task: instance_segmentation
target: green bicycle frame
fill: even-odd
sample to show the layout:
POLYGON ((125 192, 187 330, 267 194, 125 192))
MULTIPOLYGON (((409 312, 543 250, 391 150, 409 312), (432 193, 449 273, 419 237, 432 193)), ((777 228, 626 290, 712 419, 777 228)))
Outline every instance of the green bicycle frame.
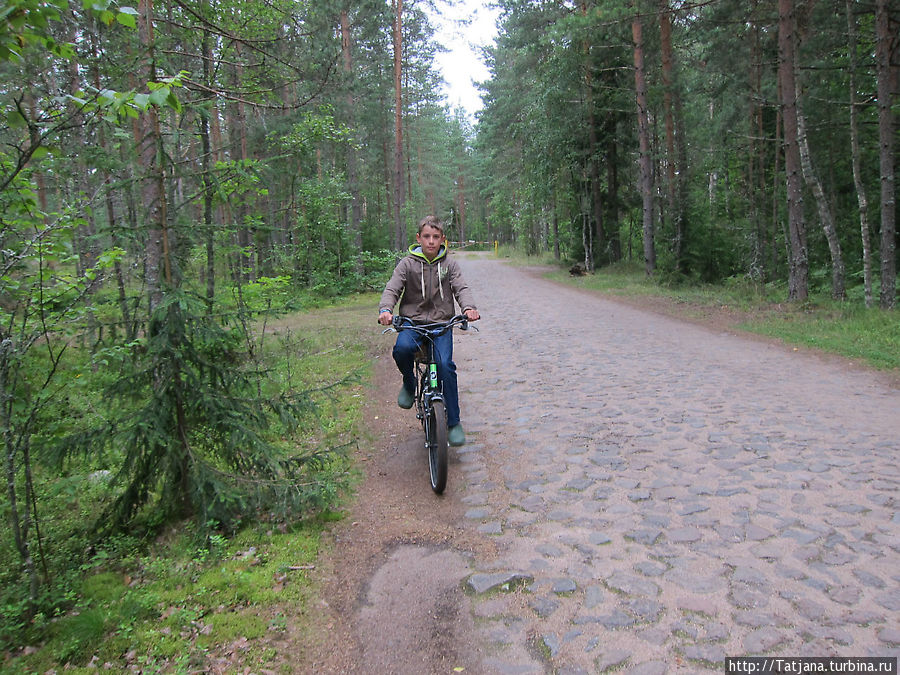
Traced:
POLYGON ((433 362, 429 364, 429 385, 432 390, 436 390, 438 386, 437 364, 433 362))

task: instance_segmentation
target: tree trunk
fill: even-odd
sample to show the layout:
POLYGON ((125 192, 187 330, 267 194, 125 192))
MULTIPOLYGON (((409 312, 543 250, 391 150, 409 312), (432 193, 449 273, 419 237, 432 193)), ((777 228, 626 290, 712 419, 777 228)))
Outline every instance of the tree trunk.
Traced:
MULTIPOLYGON (((749 158, 749 171, 748 175, 750 215, 755 231, 755 256, 754 265, 760 280, 765 281, 775 276, 774 258, 775 237, 771 236, 764 217, 768 188, 766 177, 766 134, 764 124, 764 108, 767 104, 763 90, 763 51, 761 43, 761 20, 757 18, 761 0, 753 0, 752 13, 750 72, 751 91, 750 104, 751 148, 749 158), (772 250, 771 263, 769 254, 772 250)), ((775 160, 777 164, 779 150, 776 150, 775 160)), ((777 175, 777 167, 773 170, 777 175)))
MULTIPOLYGON (((211 153, 210 160, 214 167, 218 162, 223 160, 225 144, 223 140, 222 125, 223 116, 217 99, 213 99, 209 109, 211 153)), ((219 227, 224 229, 232 225, 230 207, 227 201, 221 200, 215 209, 214 222, 218 223, 219 227)), ((211 67, 215 63, 212 51, 209 55, 211 67)))
MULTIPOLYGON (((600 178, 597 124, 594 112, 592 61, 590 51, 591 44, 589 39, 585 39, 582 46, 584 74, 583 81, 589 140, 588 155, 586 159, 588 164, 590 177, 591 211, 596 234, 594 239, 598 248, 602 253, 606 247, 606 238, 604 230, 603 213, 603 204, 600 178)), ((588 272, 593 272, 595 267, 592 245, 592 255, 585 261, 588 272)), ((582 0, 581 5, 582 16, 586 17, 588 13, 588 6, 586 0, 582 0)))
MULTIPOLYGON (((28 605, 25 615, 29 621, 33 618, 38 595, 38 580, 32 549, 30 529, 31 521, 31 513, 27 489, 20 504, 16 478, 21 470, 16 461, 20 451, 20 442, 15 433, 14 410, 15 406, 20 404, 12 390, 12 371, 15 347, 14 339, 4 333, 0 348, 0 428, 2 428, 5 453, 5 467, 8 505, 6 508, 14 542, 29 582, 28 605)), ((23 456, 23 465, 29 457, 23 456)))
POLYGON ((213 224, 213 186, 211 174, 211 147, 209 129, 209 113, 205 111, 200 111, 201 125, 200 132, 202 157, 201 162, 203 193, 203 217, 206 260, 206 295, 207 311, 210 315, 213 310, 215 291, 215 234, 213 224))
MULTIPOLYGON (((133 340, 137 333, 137 326, 129 310, 124 272, 120 262, 117 258, 114 264, 114 272, 117 288, 119 306, 128 341, 133 340)), ((120 242, 118 231, 118 220, 114 201, 113 184, 113 176, 108 168, 103 168, 103 181, 105 188, 105 203, 107 218, 107 225, 110 235, 110 242, 114 247, 118 247, 120 242)), ((98 55, 99 50, 97 44, 96 35, 91 35, 91 53, 93 58, 92 71, 92 76, 95 88, 99 91, 101 87, 101 78, 98 55)), ((97 134, 100 147, 105 151, 109 149, 102 126, 97 134)))
POLYGON ((665 118, 667 169, 666 189, 669 219, 673 230, 673 249, 675 269, 677 273, 684 273, 685 225, 684 211, 685 207, 685 182, 684 173, 686 165, 685 157, 686 151, 683 138, 680 97, 677 93, 674 74, 671 13, 668 0, 660 0, 660 29, 665 118))
MULTIPOLYGON (((351 235, 355 248, 355 268, 357 275, 361 277, 364 272, 362 258, 361 202, 357 166, 357 151, 353 144, 347 144, 347 154, 346 158, 347 172, 347 186, 350 197, 349 224, 351 235)), ((342 41, 343 65, 345 78, 346 94, 347 122, 351 129, 356 128, 355 117, 355 103, 353 89, 354 78, 352 58, 350 26, 348 13, 346 9, 341 12, 340 20, 342 41)))
MULTIPOLYGON (((785 248, 784 260, 790 260, 790 253, 789 236, 785 223, 780 217, 780 209, 781 201, 779 197, 780 165, 782 153, 782 144, 783 122, 782 108, 779 104, 775 109, 776 118, 774 128, 775 134, 773 146, 772 194, 771 207, 771 267, 773 276, 777 278, 779 274, 779 262, 782 258, 778 255, 778 244, 779 224, 785 248)), ((780 101, 780 84, 777 85, 778 98, 780 101)))
POLYGON ((395 14, 393 36, 394 94, 394 112, 395 130, 393 194, 394 202, 394 246, 397 251, 405 250, 406 238, 404 211, 405 196, 404 191, 402 110, 402 20, 403 0, 393 0, 395 14))
MULTIPOLYGON (((832 298, 840 300, 846 299, 845 280, 845 267, 834 218, 827 200, 820 180, 813 165, 806 126, 806 120, 803 108, 803 102, 800 64, 795 42, 793 53, 796 92, 795 100, 797 115, 798 142, 804 179, 813 194, 822 227, 827 241, 832 262, 832 298)), ((795 22, 795 32, 800 30, 795 22)))
MULTIPOLYGON (((253 228, 247 223, 249 210, 245 200, 239 198, 235 211, 238 250, 237 255, 238 282, 242 284, 247 281, 254 281, 256 277, 255 254, 255 240, 253 228)), ((249 159, 247 140, 247 114, 246 107, 242 99, 238 98, 230 108, 232 115, 228 125, 229 138, 233 149, 233 157, 244 163, 249 159)), ((241 42, 235 42, 236 61, 233 72, 234 88, 240 92, 244 75, 241 42)))
MULTIPOLYGON (((212 177, 212 150, 210 136, 210 116, 215 113, 215 104, 208 110, 204 109, 200 110, 201 163, 203 194, 203 220, 205 231, 206 265, 206 294, 207 312, 212 315, 215 295, 215 234, 213 226, 213 199, 214 189, 212 177)), ((204 29, 202 40, 203 78, 206 86, 213 90, 211 69, 213 56, 209 32, 204 29)), ((208 6, 204 2, 204 10, 208 6)))
MULTIPOLYGON (((81 277, 89 270, 95 270, 99 257, 99 247, 97 241, 94 208, 89 208, 84 211, 83 223, 75 227, 73 240, 78 258, 77 270, 81 277)), ((75 169, 73 177, 74 201, 91 204, 91 177, 94 167, 88 167, 85 157, 80 155, 74 159, 75 169)), ((93 310, 93 298, 102 283, 102 274, 97 271, 88 285, 84 300, 87 311, 85 339, 92 350, 98 341, 98 326, 96 314, 93 310)), ((80 113, 74 111, 73 119, 75 123, 72 130, 73 137, 78 147, 86 148, 92 145, 89 141, 84 118, 80 113)), ((73 98, 77 97, 84 87, 78 66, 73 59, 68 65, 69 87, 73 98)), ((74 25, 70 34, 70 41, 74 44, 77 39, 74 25)))
MULTIPOLYGON (((833 216, 827 201, 820 181, 813 167, 806 129, 805 116, 802 109, 802 100, 799 93, 796 98, 798 141, 802 170, 805 182, 812 192, 815 199, 819 216, 828 244, 832 262, 832 295, 834 299, 842 300, 846 298, 845 283, 845 269, 839 239, 837 234, 833 216)), ((795 67, 795 74, 800 70, 795 67)))
POLYGON ((594 231, 591 225, 591 210, 590 181, 589 177, 584 176, 584 189, 582 193, 581 215, 582 225, 582 241, 584 253, 584 261, 585 269, 590 272, 594 272, 593 257, 593 252, 594 240, 593 235, 594 231))
POLYGON ((640 170, 640 185, 642 198, 643 246, 645 269, 647 276, 652 275, 655 270, 656 262, 653 214, 653 179, 646 77, 644 61, 643 27, 640 15, 636 13, 632 23, 632 34, 634 45, 635 86, 637 107, 637 115, 640 156, 639 162, 640 170))
POLYGON ((788 300, 805 301, 808 296, 808 256, 805 227, 803 216, 802 173, 799 144, 798 120, 796 102, 796 86, 794 74, 794 51, 796 24, 794 9, 794 0, 779 0, 779 28, 778 32, 779 72, 783 114, 785 166, 787 194, 789 241, 789 279, 788 300))
POLYGON ((559 223, 557 203, 557 188, 554 188, 552 196, 552 231, 554 242, 554 259, 558 262, 561 258, 559 235, 559 223))
POLYGON ((878 103, 881 189, 881 280, 880 307, 892 310, 896 304, 896 231, 894 153, 894 118, 892 110, 892 99, 896 82, 896 67, 891 59, 895 50, 891 42, 897 39, 896 32, 891 29, 888 0, 876 0, 876 23, 877 99, 878 103))
POLYGON ((458 230, 460 242, 464 245, 466 238, 466 195, 465 168, 461 161, 458 165, 456 187, 457 185, 456 205, 456 209, 458 221, 458 230))
MULTIPOLYGON (((141 188, 141 197, 147 232, 147 242, 145 256, 147 286, 149 294, 149 311, 151 315, 161 303, 163 294, 163 283, 171 284, 172 277, 169 256, 166 205, 162 161, 162 139, 160 131, 158 112, 155 105, 151 105, 137 120, 138 136, 138 161, 142 171, 141 188)), ((154 57, 152 11, 152 0, 139 0, 138 30, 141 44, 146 53, 145 74, 148 81, 155 81, 156 77, 154 57)))
MULTIPOLYGON (((32 87, 26 87, 22 93, 24 107, 29 119, 28 127, 30 147, 35 148, 42 144, 40 136, 38 121, 42 114, 35 100, 32 87)), ((42 216, 42 222, 45 227, 49 225, 48 208, 48 193, 45 175, 38 162, 33 169, 33 173, 38 203, 42 216)))
POLYGON ((606 160, 608 183, 608 191, 607 200, 609 211, 612 217, 613 227, 608 228, 608 234, 610 243, 611 261, 615 262, 622 259, 622 252, 621 241, 619 233, 621 220, 622 220, 620 207, 618 173, 618 149, 615 134, 609 134, 607 145, 606 160))
POLYGON ((856 20, 853 14, 853 6, 854 0, 846 0, 846 10, 848 26, 848 37, 850 58, 849 69, 850 112, 850 130, 853 178, 856 191, 858 204, 862 245, 865 305, 870 308, 873 304, 871 239, 869 229, 868 206, 868 200, 862 178, 859 136, 858 105, 856 98, 857 53, 856 30, 856 20))

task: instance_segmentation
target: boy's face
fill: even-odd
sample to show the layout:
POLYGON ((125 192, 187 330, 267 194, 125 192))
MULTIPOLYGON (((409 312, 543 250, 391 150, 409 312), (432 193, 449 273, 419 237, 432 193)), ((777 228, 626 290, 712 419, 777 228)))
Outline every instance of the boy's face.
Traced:
POLYGON ((444 234, 441 230, 429 225, 425 225, 421 232, 417 233, 416 238, 417 243, 421 246, 423 252, 430 260, 435 258, 440 249, 440 247, 444 240, 444 234))

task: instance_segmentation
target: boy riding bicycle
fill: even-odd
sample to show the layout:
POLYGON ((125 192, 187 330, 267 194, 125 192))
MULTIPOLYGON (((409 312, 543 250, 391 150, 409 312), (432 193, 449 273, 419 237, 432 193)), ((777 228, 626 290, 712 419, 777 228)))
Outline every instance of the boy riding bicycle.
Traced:
MULTIPOLYGON (((454 315, 454 298, 469 321, 477 321, 480 317, 471 292, 462 276, 457 262, 448 257, 443 225, 437 217, 427 216, 420 221, 415 245, 410 245, 408 255, 399 262, 384 290, 379 305, 379 323, 386 326, 391 325, 395 305, 399 302, 399 314, 418 323, 430 323, 450 320, 454 315)), ((459 446, 465 444, 465 435, 460 420, 456 366, 452 359, 453 342, 451 330, 433 340, 446 407, 449 445, 459 446)), ((398 398, 398 406, 408 409, 413 406, 416 387, 414 369, 415 355, 423 338, 412 331, 400 331, 393 349, 393 357, 403 377, 403 383, 398 398)))

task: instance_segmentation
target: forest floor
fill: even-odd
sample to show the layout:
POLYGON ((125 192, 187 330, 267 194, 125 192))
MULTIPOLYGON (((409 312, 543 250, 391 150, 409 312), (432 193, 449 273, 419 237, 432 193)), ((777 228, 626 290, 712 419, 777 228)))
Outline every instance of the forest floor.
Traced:
MULTIPOLYGON (((478 561, 492 560, 502 553, 498 548, 499 537, 485 536, 484 531, 473 527, 471 510, 486 498, 471 488, 437 497, 428 489, 425 460, 418 448, 420 430, 412 412, 398 410, 395 401, 400 380, 388 350, 393 339, 385 335, 382 352, 374 357, 374 376, 365 413, 367 439, 356 457, 363 474, 344 519, 329 530, 314 576, 320 591, 311 615, 300 619, 308 623, 303 630, 290 631, 298 642, 292 645, 282 642, 278 649, 292 651, 292 673, 415 673, 552 672, 553 642, 532 645, 493 668, 484 667, 496 654, 485 653, 484 624, 488 617, 472 611, 472 592, 460 582, 478 571, 478 561)), ((736 326, 751 315, 731 308, 692 307, 690 312, 670 300, 652 297, 604 299, 649 314, 688 322, 715 336, 738 333, 736 326)), ((813 357, 834 368, 858 371, 859 367, 845 359, 819 354, 813 357)), ((470 469, 463 448, 451 465, 451 479, 470 469)), ((771 344, 784 351, 810 351, 784 346, 770 339, 741 332, 741 339, 771 344)), ((898 376, 872 373, 888 389, 898 387, 898 376)), ((502 479, 494 474, 483 489, 490 493, 502 479)), ((471 484, 479 481, 478 470, 457 481, 471 484)), ((524 608, 506 605, 502 612, 513 616, 524 608)), ((539 279, 542 269, 527 270, 528 274, 539 279)), ((572 293, 598 294, 574 289, 572 293)))

